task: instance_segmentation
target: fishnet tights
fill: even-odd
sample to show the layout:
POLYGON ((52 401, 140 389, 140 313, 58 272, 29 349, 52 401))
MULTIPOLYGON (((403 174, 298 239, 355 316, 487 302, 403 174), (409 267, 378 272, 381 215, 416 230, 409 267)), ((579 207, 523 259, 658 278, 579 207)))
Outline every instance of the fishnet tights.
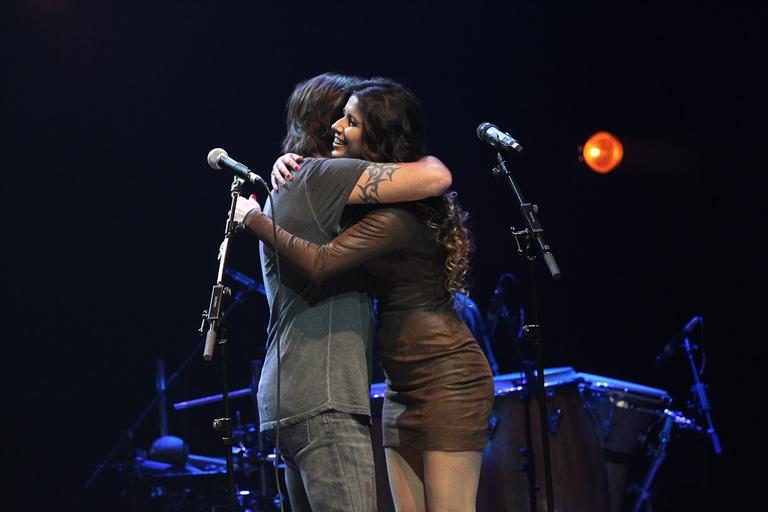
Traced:
POLYGON ((397 512, 474 512, 482 457, 482 452, 471 452, 421 451, 409 448, 385 448, 390 487, 397 512))

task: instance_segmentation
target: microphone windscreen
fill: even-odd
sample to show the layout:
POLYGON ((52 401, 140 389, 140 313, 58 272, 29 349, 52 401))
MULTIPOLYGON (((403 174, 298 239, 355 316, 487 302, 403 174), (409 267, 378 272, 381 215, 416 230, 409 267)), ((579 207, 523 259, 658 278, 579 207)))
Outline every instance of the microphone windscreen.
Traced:
POLYGON ((509 273, 504 273, 500 278, 498 284, 505 292, 512 288, 512 287, 517 285, 517 279, 513 274, 509 273))
POLYGON ((485 134, 488 130, 489 129, 493 127, 494 125, 488 122, 484 122, 478 126, 477 131, 478 139, 483 140, 485 134))
POLYGON ((221 169, 219 162, 220 156, 226 156, 227 152, 221 148, 214 148, 209 152, 207 157, 207 161, 210 167, 217 170, 221 169))

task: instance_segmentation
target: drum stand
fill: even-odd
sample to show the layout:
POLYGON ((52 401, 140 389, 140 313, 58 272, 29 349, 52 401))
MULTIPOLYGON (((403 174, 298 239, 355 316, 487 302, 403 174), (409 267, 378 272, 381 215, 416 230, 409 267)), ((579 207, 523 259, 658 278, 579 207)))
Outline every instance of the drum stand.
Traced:
MULTIPOLYGON (((536 262, 537 254, 541 255, 553 279, 559 279, 561 274, 551 250, 542 237, 543 229, 537 218, 538 206, 525 201, 519 187, 511 174, 501 153, 497 151, 497 166, 492 169, 492 174, 496 177, 504 177, 509 184, 518 202, 526 227, 520 231, 512 226, 511 230, 518 248, 518 254, 525 256, 529 263, 532 295, 532 323, 524 326, 522 330, 524 335, 533 339, 536 368, 536 380, 535 389, 539 408, 547 503, 548 512, 555 511, 549 441, 549 427, 550 421, 547 410, 543 360, 543 350, 541 340, 541 326, 539 322, 538 293, 536 282, 536 262)), ((528 452, 531 448, 530 443, 526 451, 528 477, 535 477, 534 459, 533 454, 528 452)), ((531 511, 537 511, 535 479, 532 478, 530 484, 531 511)), ((526 431, 530 430, 530 423, 526 417, 526 431)), ((526 382, 530 382, 526 377, 526 382)))

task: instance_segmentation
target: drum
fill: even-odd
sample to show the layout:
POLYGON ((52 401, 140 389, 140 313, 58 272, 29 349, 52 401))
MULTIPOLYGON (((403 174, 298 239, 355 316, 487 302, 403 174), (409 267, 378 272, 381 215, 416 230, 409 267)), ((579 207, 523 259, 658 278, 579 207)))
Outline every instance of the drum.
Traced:
MULTIPOLYGON (((525 450, 529 439, 533 450, 537 510, 547 511, 545 478, 538 404, 537 399, 525 400, 522 391, 523 378, 521 374, 510 374, 495 377, 496 396, 488 443, 484 451, 477 504, 479 512, 530 510, 530 490, 532 486, 526 471, 527 457, 525 450)), ((588 411, 583 406, 579 376, 571 367, 545 369, 545 385, 547 393, 547 407, 550 418, 548 423, 551 467, 555 510, 573 512, 601 512, 609 510, 608 481, 600 441, 588 411)))
MULTIPOLYGON (((621 508, 631 456, 638 444, 638 437, 658 418, 664 415, 664 408, 672 401, 665 391, 637 384, 575 371, 569 367, 544 369, 547 404, 550 453, 555 510, 562 512, 619 512, 621 508)), ((489 428, 488 442, 484 450, 477 502, 477 512, 516 511, 529 511, 531 483, 526 469, 527 457, 525 450, 529 439, 533 450, 537 511, 547 511, 545 479, 538 405, 536 398, 525 400, 523 374, 513 373, 494 377, 495 401, 489 428)), ((384 451, 382 447, 380 417, 385 387, 383 383, 373 384, 371 391, 373 421, 372 436, 376 468, 378 511, 383 512, 394 511, 386 470, 384 451)))
POLYGON ((639 444, 640 437, 656 421, 665 417, 664 411, 671 403, 671 399, 666 391, 638 384, 585 373, 578 373, 579 387, 585 408, 591 419, 600 442, 604 458, 609 487, 610 512, 618 512, 622 509, 627 483, 627 475, 633 460, 632 456, 639 444))

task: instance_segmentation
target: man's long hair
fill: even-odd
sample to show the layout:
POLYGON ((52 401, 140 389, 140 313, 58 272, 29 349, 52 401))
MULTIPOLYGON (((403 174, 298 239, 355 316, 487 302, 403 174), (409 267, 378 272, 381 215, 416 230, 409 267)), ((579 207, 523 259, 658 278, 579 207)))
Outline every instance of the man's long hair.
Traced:
POLYGON ((282 151, 297 153, 303 156, 315 156, 330 157, 333 137, 332 124, 343 115, 343 108, 351 94, 350 89, 364 80, 360 78, 332 73, 324 73, 297 84, 286 105, 286 117, 287 132, 282 144, 282 151))

